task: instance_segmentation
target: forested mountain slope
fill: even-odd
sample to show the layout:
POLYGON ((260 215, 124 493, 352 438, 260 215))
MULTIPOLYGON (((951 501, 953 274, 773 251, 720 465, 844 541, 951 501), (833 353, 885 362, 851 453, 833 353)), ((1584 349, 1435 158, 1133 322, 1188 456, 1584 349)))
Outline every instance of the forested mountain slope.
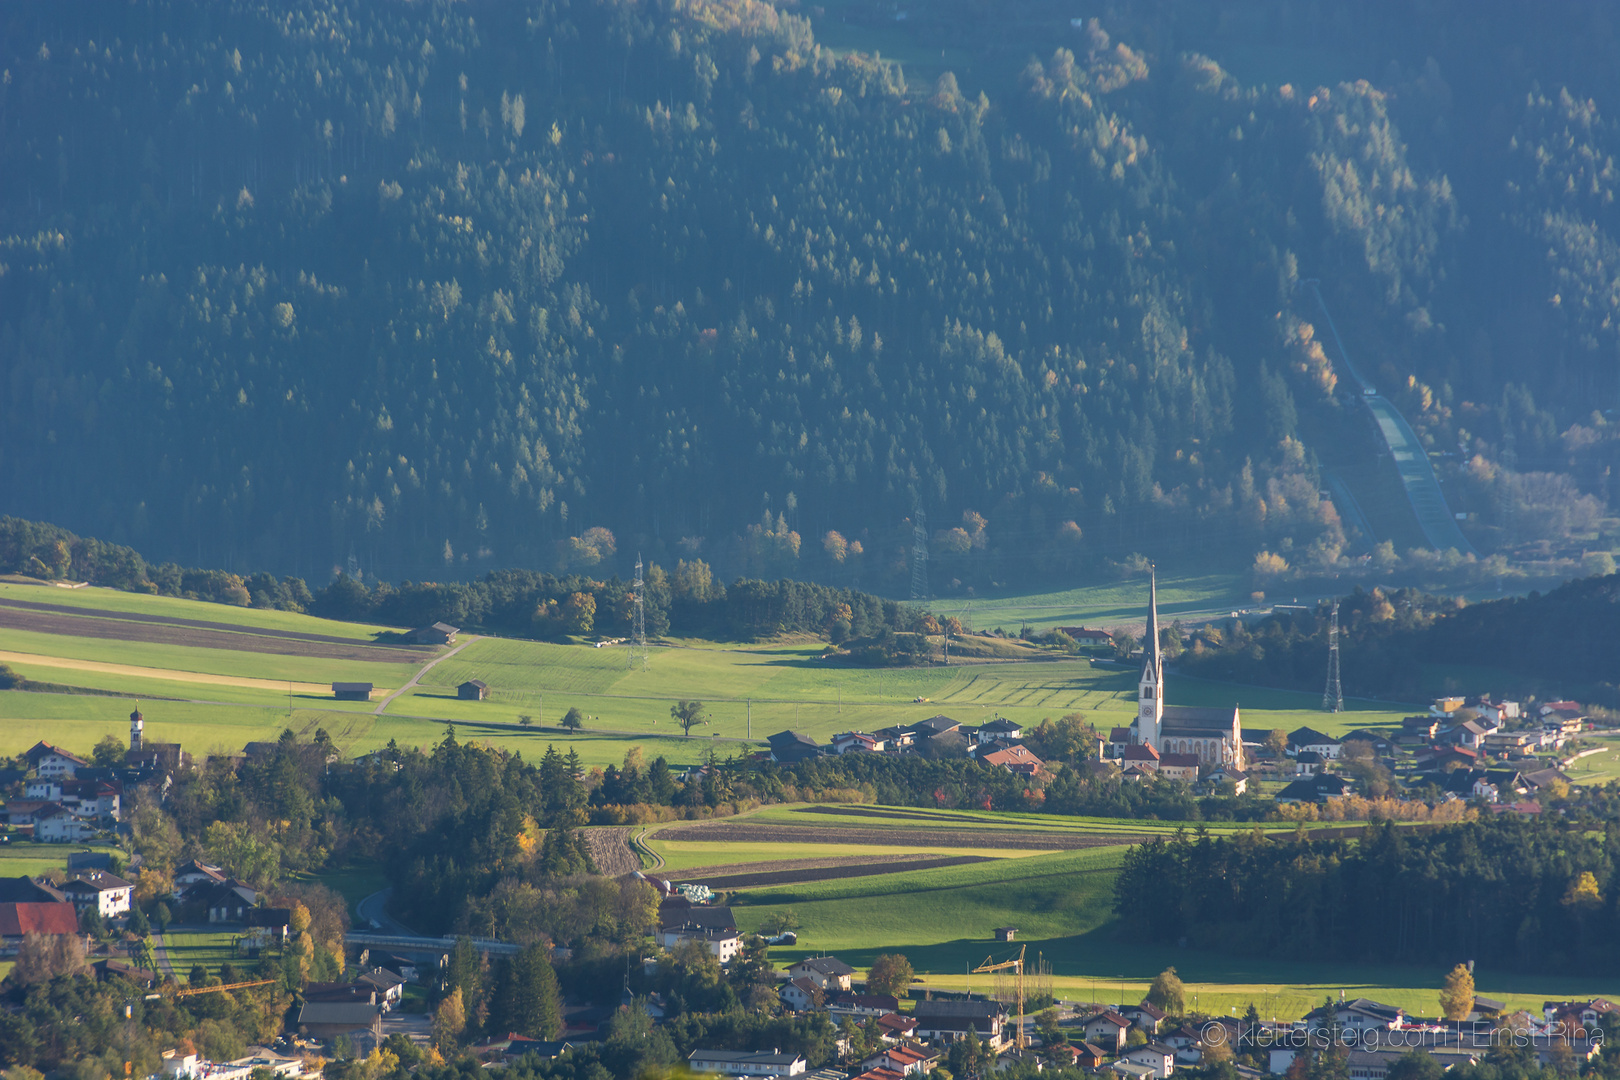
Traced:
MULTIPOLYGON (((1613 126, 1596 98, 1614 83, 1584 51, 1568 57, 1569 92, 1522 64, 1494 93, 1487 131, 1446 132, 1484 106, 1456 104, 1439 65, 1401 62, 1336 87, 1245 86, 1195 46, 1211 29, 1205 6, 1123 5, 1080 27, 1032 3, 1041 46, 1016 80, 965 88, 952 74, 914 81, 898 63, 816 45, 821 9, 727 0, 378 5, 344 1, 144 3, 8 6, 0 22, 0 482, 8 510, 137 544, 155 556, 322 577, 347 557, 381 577, 471 574, 499 564, 622 572, 638 549, 665 562, 702 555, 727 576, 793 574, 903 589, 917 510, 925 511, 936 591, 1078 571, 1127 555, 1248 557, 1263 546, 1327 569, 1393 535, 1345 535, 1319 466, 1374 461, 1374 433, 1316 337, 1306 277, 1316 278, 1383 390, 1440 451, 1454 503, 1477 514, 1480 549, 1595 534, 1608 507, 1617 367, 1613 126)), ((997 7, 937 2, 916 12, 958 35, 997 25, 997 7)), ((1507 4, 1470 30, 1498 49, 1515 33, 1507 4)), ((1232 18, 1264 17, 1268 5, 1231 3, 1232 18)))

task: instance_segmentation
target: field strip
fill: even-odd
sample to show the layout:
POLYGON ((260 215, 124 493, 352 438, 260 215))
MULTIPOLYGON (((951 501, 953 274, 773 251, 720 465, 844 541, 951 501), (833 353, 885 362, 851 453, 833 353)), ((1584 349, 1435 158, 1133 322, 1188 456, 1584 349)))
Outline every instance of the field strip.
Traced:
POLYGON ((306 683, 209 674, 166 669, 150 668, 94 661, 59 658, 18 652, 0 651, 0 662, 16 663, 55 669, 91 671, 107 674, 156 679, 178 682, 286 692, 331 694, 330 683, 306 683))

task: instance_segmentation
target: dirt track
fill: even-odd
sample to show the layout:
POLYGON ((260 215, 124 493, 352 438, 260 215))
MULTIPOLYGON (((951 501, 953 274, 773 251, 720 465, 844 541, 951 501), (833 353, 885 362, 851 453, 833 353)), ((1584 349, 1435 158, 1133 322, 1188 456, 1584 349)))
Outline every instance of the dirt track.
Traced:
POLYGON ((924 852, 931 847, 1011 849, 1018 850, 1075 850, 1137 842, 1141 836, 1080 835, 1055 833, 999 832, 984 830, 956 830, 869 829, 814 826, 787 826, 731 822, 707 822, 662 829, 656 835, 661 840, 694 842, 769 843, 815 843, 912 847, 924 852))
POLYGON ((0 626, 40 634, 99 638, 341 660, 419 665, 432 657, 434 650, 370 645, 334 638, 319 640, 317 635, 297 635, 269 630, 215 629, 226 624, 185 624, 183 620, 154 621, 154 617, 126 618, 122 613, 76 608, 74 614, 63 614, 61 610, 39 610, 47 605, 29 603, 24 609, 19 601, 0 600, 0 626))
POLYGON ((0 650, 0 662, 53 669, 77 670, 163 680, 174 682, 268 690, 280 693, 292 692, 330 697, 331 685, 229 676, 44 656, 0 650))
POLYGON ((679 880, 697 882, 718 889, 733 889, 832 880, 865 876, 884 875, 916 870, 971 864, 997 860, 986 856, 916 857, 898 856, 888 860, 863 860, 832 866, 774 869, 780 863, 770 862, 755 864, 753 872, 700 876, 683 873, 673 875, 679 880))

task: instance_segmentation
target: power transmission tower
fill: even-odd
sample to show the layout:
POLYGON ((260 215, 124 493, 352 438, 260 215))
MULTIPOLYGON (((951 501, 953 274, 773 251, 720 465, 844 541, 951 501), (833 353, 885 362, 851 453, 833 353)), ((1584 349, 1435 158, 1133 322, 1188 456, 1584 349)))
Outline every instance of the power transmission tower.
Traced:
POLYGON ((925 513, 919 506, 914 513, 914 543, 912 555, 911 599, 916 600, 926 599, 928 595, 927 565, 928 557, 926 525, 925 513))
POLYGON ((643 562, 638 552, 633 585, 633 615, 632 640, 629 658, 629 667, 633 669, 639 653, 643 671, 647 670, 648 656, 645 629, 643 562))
POLYGON ((1330 619, 1328 672, 1322 707, 1324 711, 1339 713, 1343 711, 1343 698, 1340 680, 1340 662, 1338 614, 1339 604, 1336 599, 1332 606, 1330 619))

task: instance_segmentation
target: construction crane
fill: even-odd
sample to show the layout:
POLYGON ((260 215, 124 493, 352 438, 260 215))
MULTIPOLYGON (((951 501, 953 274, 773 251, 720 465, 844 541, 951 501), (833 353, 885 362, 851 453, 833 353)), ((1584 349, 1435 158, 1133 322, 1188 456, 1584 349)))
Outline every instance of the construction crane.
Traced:
POLYGON ((987 956, 982 965, 972 969, 972 973, 986 973, 1002 971, 1010 968, 1014 970, 1016 978, 1017 1014, 1015 1020, 1015 1044, 1018 1050, 1024 1050, 1026 1045, 1023 1016, 1025 995, 1025 966, 1024 962, 1026 946, 1021 946, 1017 958, 997 963, 992 963, 992 957, 987 956))
POLYGON ((277 980, 260 980, 201 987, 195 987, 178 990, 175 995, 178 998, 223 991, 231 991, 274 984, 277 980))

